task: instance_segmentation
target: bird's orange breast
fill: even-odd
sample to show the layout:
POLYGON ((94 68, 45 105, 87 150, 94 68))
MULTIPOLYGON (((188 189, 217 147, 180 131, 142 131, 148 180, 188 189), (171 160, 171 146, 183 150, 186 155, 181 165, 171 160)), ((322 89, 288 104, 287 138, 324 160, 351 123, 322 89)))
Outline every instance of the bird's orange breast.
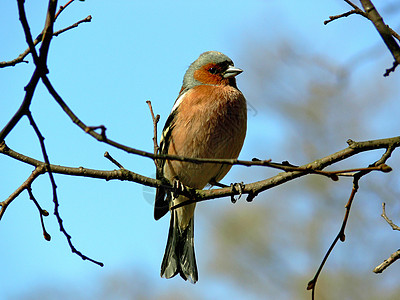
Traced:
MULTIPOLYGON (((237 158, 242 147, 246 133, 247 116, 246 103, 244 96, 238 89, 228 86, 201 85, 188 90, 177 109, 177 114, 169 145, 168 154, 200 158, 237 158)), ((196 188, 203 188, 210 180, 214 179, 218 181, 222 179, 230 169, 230 165, 213 164, 209 163, 201 164, 173 161, 167 161, 164 167, 164 176, 170 180, 177 178, 185 185, 196 188)))

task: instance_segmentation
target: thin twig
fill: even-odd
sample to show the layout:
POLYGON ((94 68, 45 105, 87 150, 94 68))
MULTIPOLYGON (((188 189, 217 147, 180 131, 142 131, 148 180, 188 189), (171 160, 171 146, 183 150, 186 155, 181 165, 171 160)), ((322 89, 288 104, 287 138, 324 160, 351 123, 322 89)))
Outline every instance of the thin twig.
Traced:
POLYGON ((19 16, 24 32, 26 41, 28 45, 30 50, 29 50, 32 55, 35 65, 39 64, 38 59, 39 61, 39 58, 35 48, 29 26, 26 16, 24 5, 25 0, 18 0, 17 2, 18 4, 19 16))
MULTIPOLYGON (((157 140, 157 125, 159 121, 161 115, 157 114, 156 117, 153 111, 152 105, 150 100, 147 100, 146 103, 148 104, 150 111, 153 123, 153 138, 154 150, 154 154, 157 155, 159 150, 159 148, 157 140)), ((155 159, 154 161, 157 167, 157 163, 155 159)))
POLYGON ((109 152, 106 151, 104 154, 104 158, 105 157, 111 161, 113 163, 119 168, 122 169, 126 169, 123 166, 110 155, 109 152))
MULTIPOLYGON (((7 208, 11 203, 14 199, 16 199, 21 192, 28 188, 37 177, 45 173, 45 169, 43 163, 42 165, 38 165, 28 178, 26 179, 24 183, 20 186, 5 200, 1 202, 0 203, 1 208, 0 211, 0 220, 1 220, 7 208)), ((0 147, 6 146, 5 145, 3 141, 0 145, 0 147)))
POLYGON ((361 177, 355 177, 353 181, 353 187, 348 201, 345 206, 345 214, 343 220, 342 225, 339 232, 332 243, 325 255, 313 279, 309 281, 307 286, 307 290, 312 290, 312 299, 315 300, 315 293, 317 281, 322 270, 328 258, 335 246, 339 240, 343 242, 345 241, 345 230, 348 219, 350 212, 351 206, 358 189, 358 182, 361 177))
MULTIPOLYGON (((18 0, 18 4, 21 22, 24 28, 25 36, 34 60, 36 67, 35 71, 41 78, 46 77, 46 73, 48 73, 46 62, 51 40, 53 35, 53 29, 55 12, 57 4, 57 0, 50 0, 49 2, 46 19, 45 26, 43 30, 43 36, 39 58, 37 55, 34 46, 28 23, 27 22, 24 8, 24 4, 22 0, 18 0)), ((88 260, 103 267, 103 264, 92 259, 84 255, 75 248, 71 241, 71 236, 66 231, 63 225, 63 221, 60 216, 58 209, 59 205, 56 189, 57 188, 53 174, 50 168, 50 163, 44 143, 44 139, 29 110, 30 102, 23 112, 28 118, 38 138, 41 147, 46 169, 50 179, 53 193, 54 213, 59 224, 60 230, 65 236, 72 252, 78 255, 84 260, 88 260)), ((33 96, 33 91, 31 97, 33 96)))
MULTIPOLYGON (((388 149, 384 154, 385 160, 389 158, 391 152, 395 149, 400 146, 400 137, 391 138, 371 141, 359 142, 352 142, 349 147, 303 166, 298 167, 304 169, 316 169, 320 170, 339 161, 344 160, 359 153, 375 149, 380 149, 384 148, 388 149)), ((103 179, 108 180, 126 180, 152 187, 157 187, 172 188, 161 181, 138 174, 128 170, 117 170, 111 171, 95 170, 83 168, 74 168, 54 165, 50 165, 51 170, 55 173, 103 179)), ((259 193, 297 178, 310 174, 310 172, 300 171, 293 171, 289 172, 283 172, 269 178, 259 181, 245 184, 241 194, 248 194, 248 200, 254 199, 259 193)), ((205 190, 188 189, 188 197, 195 195, 194 199, 189 202, 183 202, 179 205, 186 205, 190 203, 231 196, 240 194, 233 191, 230 187, 217 189, 205 190)), ((14 151, 6 146, 4 142, 0 144, 0 152, 24 163, 37 166, 44 163, 14 151)))
POLYGON ((396 41, 392 35, 391 32, 376 8, 370 0, 360 0, 365 12, 368 14, 368 18, 373 24, 387 47, 391 53, 394 59, 398 63, 400 63, 400 48, 396 41))
MULTIPOLYGON (((55 17, 55 13, 57 4, 57 0, 50 0, 49 2, 43 34, 42 43, 40 49, 40 54, 38 58, 33 42, 28 23, 26 17, 24 7, 24 1, 18 0, 18 4, 21 22, 24 29, 25 36, 34 60, 36 67, 35 71, 38 75, 43 76, 48 72, 46 62, 51 40, 53 35, 53 28, 55 17)), ((29 109, 30 102, 29 104, 25 109, 24 113, 28 118, 32 127, 37 135, 41 148, 46 170, 49 175, 53 193, 54 213, 59 224, 60 230, 66 237, 72 252, 78 254, 83 259, 87 259, 101 265, 101 264, 85 256, 75 249, 71 241, 71 236, 66 231, 63 225, 63 221, 60 216, 58 209, 59 205, 56 188, 57 188, 53 174, 50 168, 50 164, 44 142, 44 138, 39 129, 29 109)))
POLYGON ((79 24, 89 22, 91 22, 92 18, 92 16, 90 15, 85 18, 65 28, 57 31, 53 33, 53 36, 58 36, 60 34, 64 33, 66 31, 70 30, 79 26, 79 24))
POLYGON ((98 125, 100 126, 92 126, 86 127, 85 132, 89 133, 89 132, 99 129, 101 129, 101 131, 100 135, 102 139, 102 141, 103 141, 107 140, 106 133, 107 128, 103 125, 98 125))
MULTIPOLYGON (((345 230, 349 216, 352 203, 357 192, 359 187, 359 181, 361 177, 371 172, 373 167, 378 167, 386 162, 390 158, 391 154, 394 150, 393 146, 388 146, 385 152, 381 157, 381 158, 367 168, 358 172, 354 175, 352 191, 348 201, 345 206, 345 213, 342 224, 341 228, 324 257, 313 279, 309 282, 307 286, 307 290, 312 290, 312 300, 314 300, 315 296, 316 284, 319 276, 328 258, 338 241, 339 240, 343 242, 345 241, 345 230)), ((355 146, 353 141, 349 140, 348 142, 350 146, 355 146)))
POLYGON ((73 2, 75 1, 73 0, 68 1, 65 5, 59 7, 59 9, 55 15, 55 18, 54 19, 56 20, 60 14, 61 14, 63 10, 73 2))
MULTIPOLYGON (((21 119, 23 115, 25 115, 29 108, 35 90, 41 75, 41 71, 39 68, 35 68, 35 70, 28 84, 25 88, 25 94, 24 99, 17 112, 13 116, 0 133, 0 142, 4 140, 6 137, 21 119)), ((38 62, 39 59, 36 50, 33 45, 32 37, 30 32, 29 25, 27 21, 24 6, 24 0, 18 0, 18 8, 20 20, 25 34, 26 40, 29 46, 30 51, 35 62, 38 62)))
POLYGON ((394 223, 394 222, 387 217, 385 207, 385 203, 382 203, 382 213, 381 215, 385 220, 391 227, 393 230, 397 230, 400 231, 400 227, 395 224, 394 223))
MULTIPOLYGON (((16 58, 10 61, 6 61, 0 62, 0 68, 8 67, 10 66, 14 66, 22 62, 29 63, 28 61, 24 60, 24 59, 30 52, 30 47, 23 52, 16 58)), ((57 31, 53 33, 53 36, 57 36, 71 29, 76 28, 79 24, 87 22, 91 22, 92 17, 90 15, 85 18, 77 22, 72 25, 65 28, 57 31)), ((34 47, 35 46, 41 42, 43 37, 43 33, 40 33, 35 39, 33 42, 34 47)))
MULTIPOLYGON (((131 171, 125 169, 121 170, 114 170, 110 171, 104 170, 97 170, 81 167, 77 168, 50 164, 49 169, 54 173, 75 176, 91 178, 103 179, 108 180, 124 180, 139 183, 151 187, 167 187, 163 185, 161 181, 148 177, 141 175, 131 171)), ((0 153, 4 154, 21 162, 37 167, 41 167, 45 170, 45 163, 43 162, 24 155, 13 150, 8 147, 4 142, 0 142, 0 153)))
POLYGON ((400 258, 400 249, 391 254, 389 258, 387 259, 382 263, 375 268, 374 268, 373 272, 379 274, 377 273, 381 273, 388 267, 400 258))
POLYGON ((346 3, 352 7, 354 8, 352 9, 359 10, 360 10, 360 8, 349 0, 344 0, 346 3))
POLYGON ((394 61, 392 67, 385 70, 385 72, 383 76, 386 77, 390 75, 390 73, 395 71, 395 70, 399 64, 397 61, 394 61))
POLYGON ((58 222, 60 231, 63 233, 66 238, 72 252, 76 254, 84 260, 90 261, 102 267, 104 264, 95 260, 94 260, 78 251, 75 247, 72 242, 71 237, 66 230, 63 224, 63 221, 60 215, 59 210, 59 203, 56 188, 57 190, 57 185, 56 185, 52 170, 51 171, 49 159, 47 153, 44 143, 44 139, 32 116, 30 112, 27 115, 29 119, 30 123, 39 139, 46 168, 46 170, 49 175, 53 193, 54 213, 58 222))
POLYGON ((329 17, 329 20, 324 21, 325 25, 332 21, 340 18, 349 16, 353 14, 358 14, 366 18, 372 22, 387 47, 392 55, 394 59, 392 67, 385 70, 384 77, 389 76, 391 72, 394 72, 396 68, 400 63, 400 47, 394 38, 400 41, 400 35, 398 34, 386 24, 373 4, 371 0, 360 0, 364 10, 363 10, 349 0, 344 1, 354 9, 345 13, 329 17))
POLYGON ((49 214, 47 211, 42 209, 38 202, 35 198, 32 191, 31 186, 28 186, 27 189, 29 195, 31 200, 33 201, 39 212, 40 219, 43 233, 44 238, 48 241, 52 240, 51 239, 50 233, 49 235, 47 231, 46 231, 44 223, 43 216, 48 216, 49 214))
POLYGON ((329 20, 325 20, 324 23, 324 25, 326 25, 331 22, 340 18, 347 17, 353 14, 363 14, 363 11, 361 10, 354 9, 352 10, 338 15, 330 16, 329 15, 329 20))
MULTIPOLYGON (((382 263, 376 267, 374 268, 373 272, 376 273, 381 273, 388 267, 400 258, 400 249, 389 255, 391 256, 382 263)), ((392 220, 387 217, 385 207, 385 203, 382 203, 382 213, 381 215, 385 220, 391 227, 394 230, 400 231, 400 227, 395 224, 392 220)))
MULTIPOLYGON (((252 165, 275 167, 278 169, 285 170, 289 168, 281 164, 273 164, 270 160, 252 161, 246 161, 235 159, 219 159, 197 158, 191 158, 174 155, 156 155, 152 153, 136 149, 119 143, 107 138, 105 139, 103 135, 97 133, 84 124, 72 111, 56 91, 50 82, 47 76, 43 74, 42 80, 50 93, 56 101, 76 125, 96 139, 109 145, 129 153, 134 154, 152 159, 163 159, 197 163, 216 163, 233 165, 254 166, 252 165)), ((388 143, 392 145, 392 139, 396 148, 400 143, 400 137, 395 137, 389 140, 386 139, 363 142, 354 142, 348 149, 343 151, 348 152, 359 151, 356 147, 363 150, 374 149, 387 147, 388 143)), ((317 168, 310 164, 305 166, 314 170, 323 168, 317 168)))

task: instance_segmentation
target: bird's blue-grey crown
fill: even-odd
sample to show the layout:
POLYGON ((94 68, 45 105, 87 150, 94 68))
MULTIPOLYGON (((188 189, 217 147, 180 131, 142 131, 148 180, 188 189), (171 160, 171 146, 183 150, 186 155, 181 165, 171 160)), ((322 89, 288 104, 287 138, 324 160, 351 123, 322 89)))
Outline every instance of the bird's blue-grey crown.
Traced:
POLYGON ((217 63, 215 64, 225 63, 228 65, 233 66, 234 64, 232 60, 229 57, 222 53, 217 51, 208 51, 201 54, 189 67, 184 76, 183 85, 184 89, 188 89, 193 87, 197 85, 203 84, 195 79, 194 78, 194 72, 201 67, 209 63, 217 63))

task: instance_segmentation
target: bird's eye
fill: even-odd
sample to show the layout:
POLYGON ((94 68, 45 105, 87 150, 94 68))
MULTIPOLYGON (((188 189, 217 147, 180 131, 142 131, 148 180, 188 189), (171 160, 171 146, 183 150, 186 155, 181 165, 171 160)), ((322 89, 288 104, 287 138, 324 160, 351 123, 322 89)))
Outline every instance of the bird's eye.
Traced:
POLYGON ((208 71, 210 72, 208 73, 215 74, 217 73, 217 69, 213 67, 211 67, 211 69, 210 67, 208 71))

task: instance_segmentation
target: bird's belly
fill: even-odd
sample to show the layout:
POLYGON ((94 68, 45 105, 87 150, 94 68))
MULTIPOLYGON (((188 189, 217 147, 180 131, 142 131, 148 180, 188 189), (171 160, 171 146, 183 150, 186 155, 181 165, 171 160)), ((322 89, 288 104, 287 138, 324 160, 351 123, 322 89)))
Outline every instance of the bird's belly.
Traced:
MULTIPOLYGON (((232 116, 232 118, 228 118, 224 116, 210 120, 203 120, 204 123, 194 124, 196 120, 191 123, 182 134, 185 138, 185 143, 176 143, 172 140, 170 146, 170 154, 175 154, 180 156, 198 158, 217 158, 215 159, 237 158, 242 147, 246 131, 246 117, 245 112, 238 116, 232 116), (186 145, 180 148, 175 145, 186 145)), ((170 180, 177 179, 187 186, 201 189, 213 179, 217 181, 221 180, 231 168, 231 165, 226 164, 204 163, 194 163, 175 161, 167 161, 164 168, 164 174, 166 178, 170 180)))

